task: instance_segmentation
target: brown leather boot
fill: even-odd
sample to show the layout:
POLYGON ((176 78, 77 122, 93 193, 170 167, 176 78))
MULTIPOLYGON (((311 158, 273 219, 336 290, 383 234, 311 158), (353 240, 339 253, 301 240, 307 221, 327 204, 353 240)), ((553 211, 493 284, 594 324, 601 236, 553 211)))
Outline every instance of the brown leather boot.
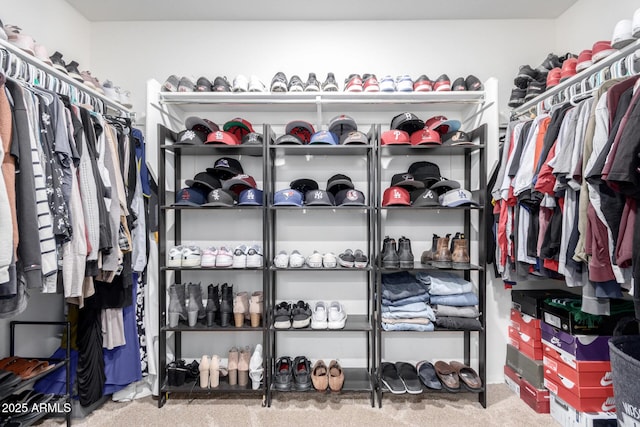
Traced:
POLYGON ((436 252, 434 255, 432 265, 438 268, 451 268, 451 263, 452 259, 451 254, 449 247, 450 233, 445 236, 438 239, 437 248, 436 252))
POLYGON ((437 244, 438 240, 440 237, 436 234, 434 232, 432 239, 432 245, 431 249, 423 252, 421 258, 421 263, 424 264, 431 264, 433 257, 437 250, 437 244))
POLYGON ((251 356, 251 350, 248 346, 240 350, 238 365, 238 385, 244 387, 248 386, 249 380, 249 364, 251 356))
POLYGON ((228 357, 228 373, 229 385, 237 385, 238 375, 239 353, 237 348, 233 347, 229 352, 228 357))
POLYGON ((453 250, 451 255, 452 259, 452 266, 455 268, 468 268, 470 264, 470 258, 468 252, 467 245, 467 241, 464 237, 464 234, 460 234, 458 238, 453 241, 453 250))

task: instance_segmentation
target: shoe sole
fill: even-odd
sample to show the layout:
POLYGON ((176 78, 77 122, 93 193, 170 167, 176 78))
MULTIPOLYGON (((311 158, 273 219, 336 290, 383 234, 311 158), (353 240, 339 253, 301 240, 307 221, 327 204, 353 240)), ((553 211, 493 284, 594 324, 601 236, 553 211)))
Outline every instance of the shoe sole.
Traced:
POLYGON ((323 261, 323 264, 324 268, 335 268, 337 267, 337 263, 336 261, 327 263, 323 261))
POLYGON ((399 262, 387 262, 383 261, 382 264, 383 268, 392 269, 398 269, 399 267, 399 262))
POLYGON ((309 327, 310 323, 310 319, 306 319, 302 320, 294 320, 291 325, 293 329, 300 329, 309 327))
POLYGON ((274 264, 276 268, 287 268, 289 263, 288 262, 284 263, 282 262, 274 261, 274 264))
POLYGON ((201 261, 199 257, 198 259, 183 259, 182 262, 182 267, 198 267, 201 265, 201 261))
POLYGON ((364 92, 379 92, 380 90, 379 86, 369 86, 371 87, 364 88, 363 91, 364 92))
POLYGON ((432 261, 431 264, 433 266, 437 268, 444 269, 452 268, 451 267, 451 262, 432 261))
POLYGON ((291 389, 291 385, 290 383, 286 384, 281 384, 275 383, 275 386, 276 390, 283 391, 290 391, 291 389))
POLYGON ((300 384, 294 383, 294 389, 297 391, 307 391, 311 389, 311 383, 300 384))
POLYGON ((288 321, 274 321, 274 328, 277 329, 287 329, 291 328, 291 322, 287 320, 288 321))
POLYGON ((338 262, 341 267, 350 268, 354 267, 354 262, 344 261, 343 260, 339 258, 338 261, 338 262))
POLYGON ((318 321, 314 322, 312 319, 311 325, 311 329, 328 329, 328 322, 326 321, 318 321))
POLYGON ((414 262, 412 261, 400 261, 400 268, 405 269, 413 268, 414 264, 414 262))
POLYGON ((393 394, 404 394, 407 392, 406 388, 402 390, 401 391, 392 389, 386 381, 385 381, 383 377, 381 380, 384 385, 386 386, 387 390, 391 392, 393 394))
POLYGON ((343 319, 345 320, 335 322, 329 321, 327 322, 328 324, 327 328, 330 329, 342 329, 345 327, 346 323, 346 319, 343 319))
POLYGON ((166 265, 168 267, 180 267, 182 266, 182 262, 181 259, 176 259, 178 260, 172 259, 168 259, 166 265))
POLYGON ((233 264, 233 258, 230 256, 223 256, 222 259, 219 255, 216 260, 216 267, 231 267, 233 264))
POLYGON ((338 91, 338 86, 331 84, 329 84, 322 88, 323 91, 327 92, 331 92, 338 91))
POLYGON ((368 264, 368 261, 356 261, 354 264, 355 268, 366 268, 368 264))
POLYGON ((304 266, 305 262, 306 261, 302 258, 296 260, 291 258, 289 260, 289 266, 293 268, 300 268, 304 266))
POLYGON ((204 267, 215 267, 216 261, 216 257, 214 256, 203 256, 201 260, 201 266, 204 267))
POLYGON ((234 257, 233 260, 232 264, 232 268, 246 268, 247 266, 247 261, 246 256, 244 257, 234 257))
POLYGON ((287 88, 285 84, 280 82, 272 84, 271 88, 271 92, 287 92, 287 88))
POLYGON ((246 267, 249 268, 261 268, 263 264, 262 261, 262 257, 249 257, 248 255, 246 262, 246 267))
POLYGON ((323 261, 315 262, 311 262, 307 261, 307 263, 308 267, 313 268, 322 268, 323 263, 321 262, 323 261))
POLYGON ((345 92, 363 92, 362 87, 354 86, 352 86, 345 89, 345 92))

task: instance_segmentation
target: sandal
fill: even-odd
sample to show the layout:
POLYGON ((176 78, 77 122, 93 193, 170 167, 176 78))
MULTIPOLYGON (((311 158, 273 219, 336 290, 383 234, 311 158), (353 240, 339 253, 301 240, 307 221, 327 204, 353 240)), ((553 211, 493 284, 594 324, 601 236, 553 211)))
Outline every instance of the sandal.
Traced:
POLYGON ((460 385, 459 378, 457 373, 452 367, 449 363, 442 361, 437 361, 434 366, 435 368, 437 377, 440 379, 443 388, 448 391, 455 393, 460 391, 460 385))
POLYGON ((457 361, 453 361, 449 364, 455 372, 457 372, 459 378, 462 386, 468 391, 473 392, 481 392, 483 388, 481 379, 475 370, 468 366, 461 363, 457 361))

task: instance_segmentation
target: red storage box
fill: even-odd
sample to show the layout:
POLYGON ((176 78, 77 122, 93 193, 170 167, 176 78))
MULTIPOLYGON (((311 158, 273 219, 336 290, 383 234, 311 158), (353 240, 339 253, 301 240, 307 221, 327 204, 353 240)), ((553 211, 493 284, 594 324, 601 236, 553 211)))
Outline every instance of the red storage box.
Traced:
POLYGON ((613 395, 613 387, 578 387, 574 385, 567 386, 564 382, 555 382, 545 377, 544 382, 545 387, 551 392, 555 394, 575 409, 581 412, 615 412, 615 401, 613 395))
POLYGON ((556 382, 564 380, 574 383, 579 387, 611 387, 613 383, 611 369, 611 363, 608 361, 576 361, 557 351, 545 345, 543 361, 544 367, 544 376, 556 382))
POLYGON ((526 314, 524 314, 517 310, 512 308, 511 310, 510 321, 512 327, 518 331, 523 333, 531 337, 536 340, 541 340, 541 330, 540 325, 541 321, 526 314))
POLYGON ((542 360, 543 354, 542 344, 541 340, 535 340, 529 336, 509 326, 509 332, 510 344, 517 348, 517 349, 528 357, 534 360, 542 360))
POLYGON ((546 389, 537 389, 534 387, 523 378, 520 387, 520 398, 526 403, 537 413, 550 413, 550 400, 549 391, 546 389))
POLYGON ((505 382, 508 386, 516 395, 520 396, 520 389, 522 381, 522 377, 519 375, 512 369, 506 365, 504 367, 504 374, 505 382))

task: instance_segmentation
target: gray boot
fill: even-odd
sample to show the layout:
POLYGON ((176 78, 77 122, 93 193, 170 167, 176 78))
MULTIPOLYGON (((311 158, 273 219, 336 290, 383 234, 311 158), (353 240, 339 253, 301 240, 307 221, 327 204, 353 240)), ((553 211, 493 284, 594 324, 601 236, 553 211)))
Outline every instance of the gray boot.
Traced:
POLYGON ((176 327, 180 320, 187 320, 187 310, 185 300, 185 289, 184 284, 174 284, 169 287, 169 307, 168 311, 169 325, 171 327, 176 327))
POLYGON ((206 312, 203 303, 202 296, 202 292, 201 288, 200 283, 191 283, 188 285, 189 301, 188 308, 189 326, 195 326, 198 319, 204 319, 206 316, 206 312))

